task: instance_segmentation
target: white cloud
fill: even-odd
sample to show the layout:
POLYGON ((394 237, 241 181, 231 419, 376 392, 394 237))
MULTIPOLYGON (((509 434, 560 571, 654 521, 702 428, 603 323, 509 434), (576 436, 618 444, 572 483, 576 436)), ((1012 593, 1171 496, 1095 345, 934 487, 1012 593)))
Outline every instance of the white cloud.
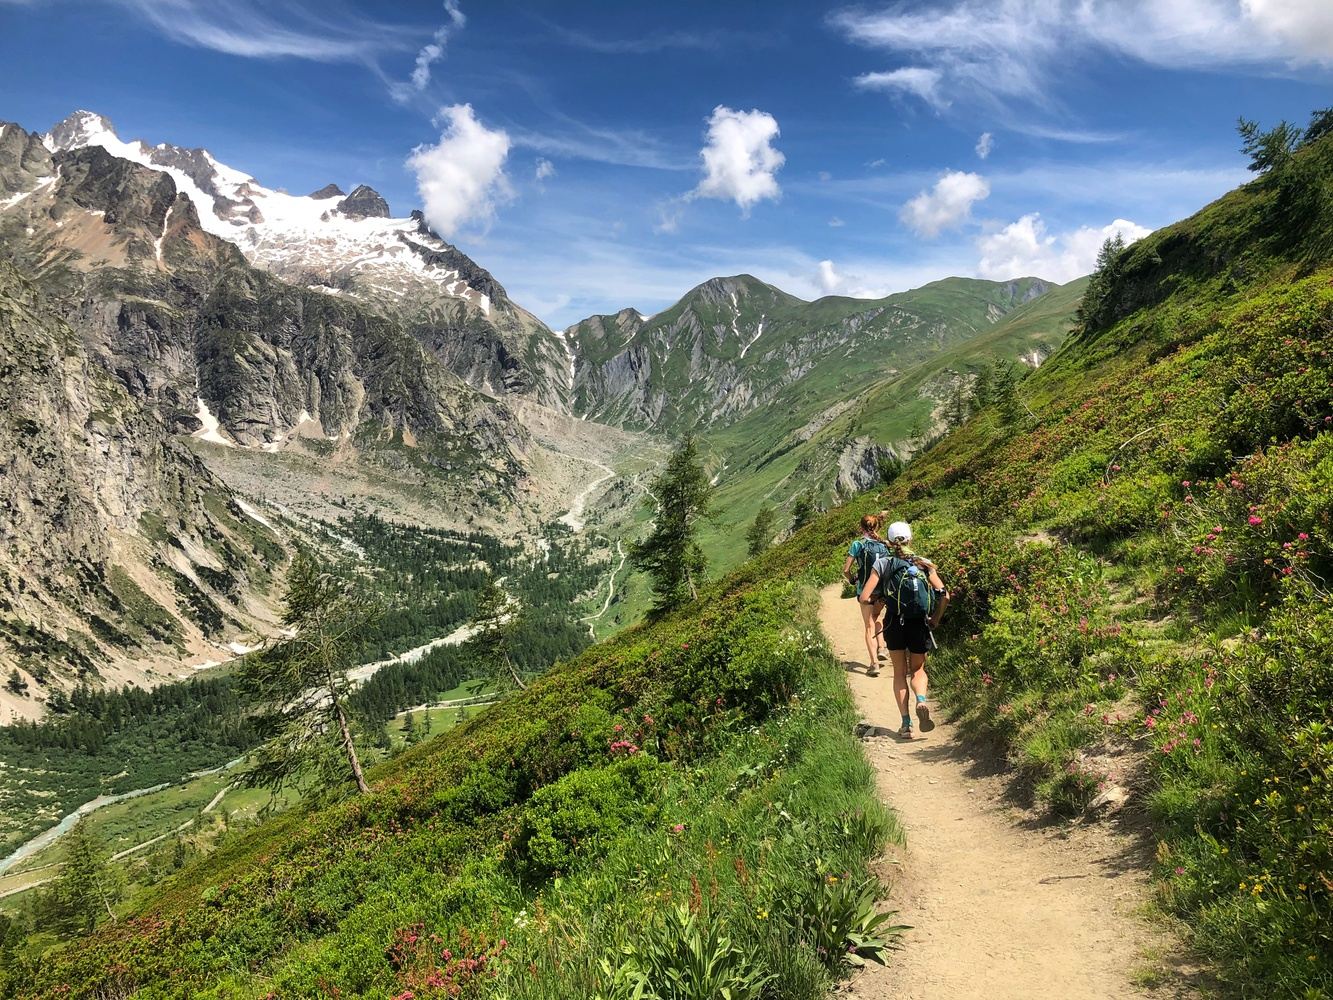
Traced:
POLYGON ((983 132, 979 137, 975 146, 975 153, 979 159, 986 160, 989 156, 994 146, 994 137, 992 133, 988 132, 983 132))
POLYGON ((889 71, 864 73, 854 78, 853 82, 856 87, 866 90, 876 90, 905 93, 914 95, 937 109, 945 109, 950 103, 941 94, 939 88, 943 73, 937 69, 912 66, 889 71))
POLYGON ((959 171, 951 171, 942 175, 930 191, 923 191, 904 205, 900 213, 900 219, 909 229, 924 237, 933 238, 945 230, 958 227, 970 218, 972 204, 988 197, 990 191, 988 182, 978 174, 959 171))
POLYGON ((816 283, 824 294, 833 294, 843 283, 844 279, 836 271, 835 266, 832 260, 823 260, 818 263, 816 275, 816 283))
POLYGON ((1078 66, 1080 54, 1101 52, 1162 67, 1214 69, 1221 65, 1262 72, 1294 65, 1333 64, 1333 4, 1322 0, 982 0, 955 0, 940 6, 896 5, 886 10, 844 9, 829 19, 848 39, 911 61, 917 85, 892 82, 899 70, 864 76, 913 94, 937 108, 960 97, 1001 107, 1009 103, 1026 104, 1051 111, 1059 109, 1058 78, 1078 66))
POLYGON ((699 154, 703 162, 704 177, 687 198, 707 197, 735 201, 745 215, 759 200, 779 198, 781 191, 775 175, 785 161, 784 155, 771 145, 781 132, 773 115, 758 110, 738 111, 718 105, 708 120, 707 142, 699 154))
POLYGON ((813 282, 822 295, 838 295, 854 298, 872 299, 883 298, 892 292, 893 288, 888 284, 879 284, 859 273, 842 273, 831 259, 818 262, 813 282))
POLYGON ((418 146, 408 158, 407 165, 415 174, 427 221, 444 236, 452 236, 465 222, 489 222, 497 206, 513 196, 503 169, 510 147, 510 139, 503 130, 487 128, 478 121, 470 104, 443 107, 440 114, 445 126, 438 144, 418 146))
POLYGON ((1333 6, 1325 0, 1240 0, 1246 16, 1253 22, 1262 26, 1265 32, 1295 53, 1294 59, 1307 59, 1325 64, 1333 61, 1333 6))
POLYGON ((673 234, 678 231, 683 211, 681 199, 671 199, 657 206, 658 221, 653 226, 654 233, 661 234, 673 234))
POLYGON ((535 161, 534 178, 538 183, 555 175, 557 171, 554 165, 550 160, 540 157, 535 161))
POLYGON ((448 40, 456 32, 465 26, 467 20, 454 0, 444 0, 444 7, 448 20, 435 31, 431 42, 421 48, 418 52, 409 84, 395 83, 390 86, 390 93, 396 100, 405 101, 415 93, 421 93, 431 81, 431 66, 443 57, 448 40))
POLYGON ((1128 220, 1117 219, 1102 228, 1084 227, 1058 234, 1051 234, 1038 213, 1030 213, 997 231, 978 237, 977 244, 981 257, 976 270, 980 277, 996 280, 1035 276, 1062 283, 1092 272, 1098 251, 1105 240, 1119 233, 1129 244, 1149 234, 1151 230, 1128 220))
POLYGON ((884 158, 877 158, 866 165, 871 169, 875 169, 887 165, 887 160, 884 158))
POLYGON ((834 216, 829 219, 827 223, 829 227, 838 228, 845 226, 845 222, 840 217, 834 216))
POLYGON ((378 54, 411 46, 411 30, 344 14, 336 17, 297 2, 278 6, 245 0, 217 3, 206 0, 118 0, 124 6, 140 16, 165 37, 184 44, 236 56, 261 59, 298 58, 322 62, 353 62, 372 63, 378 54))

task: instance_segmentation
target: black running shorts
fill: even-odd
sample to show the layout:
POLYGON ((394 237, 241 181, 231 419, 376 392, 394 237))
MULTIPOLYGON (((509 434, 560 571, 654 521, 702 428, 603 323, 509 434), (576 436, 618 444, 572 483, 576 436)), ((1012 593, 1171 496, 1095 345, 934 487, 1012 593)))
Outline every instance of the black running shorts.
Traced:
POLYGON ((891 651, 906 650, 918 654, 925 654, 929 647, 929 630, 924 619, 909 620, 904 622, 891 613, 885 622, 884 631, 887 648, 891 651))

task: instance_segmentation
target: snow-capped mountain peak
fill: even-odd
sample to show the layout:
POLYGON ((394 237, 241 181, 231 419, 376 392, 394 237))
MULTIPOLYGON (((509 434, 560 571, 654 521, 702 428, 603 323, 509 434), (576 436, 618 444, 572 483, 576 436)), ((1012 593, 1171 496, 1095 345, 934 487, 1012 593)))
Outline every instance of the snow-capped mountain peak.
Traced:
POLYGON ((391 304, 419 302, 423 291, 463 301, 489 316, 494 293, 503 294, 491 277, 427 227, 419 212, 405 218, 392 218, 387 202, 374 189, 361 184, 345 197, 338 185, 329 185, 305 197, 266 187, 250 175, 221 163, 208 150, 121 140, 107 117, 80 109, 51 129, 42 140, 51 152, 98 146, 115 156, 170 174, 178 190, 194 201, 203 229, 236 245, 252 263, 295 283, 391 304))

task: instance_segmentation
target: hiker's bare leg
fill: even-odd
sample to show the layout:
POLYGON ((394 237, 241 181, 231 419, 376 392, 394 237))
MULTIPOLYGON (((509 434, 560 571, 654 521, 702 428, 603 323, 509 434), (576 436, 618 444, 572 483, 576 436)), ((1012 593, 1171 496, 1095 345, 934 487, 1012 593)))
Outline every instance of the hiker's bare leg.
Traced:
POLYGON ((861 603, 859 605, 862 614, 865 641, 868 652, 867 668, 872 671, 876 670, 877 658, 877 628, 876 615, 877 609, 876 605, 861 603))
MULTIPOLYGON (((926 696, 928 692, 928 676, 925 668, 926 654, 910 653, 911 671, 911 687, 914 695, 926 696)), ((904 693, 904 705, 906 696, 904 693)))
POLYGON ((889 654, 893 667, 894 676, 893 680, 894 694, 900 716, 909 716, 907 665, 908 651, 904 650, 890 650, 889 654))

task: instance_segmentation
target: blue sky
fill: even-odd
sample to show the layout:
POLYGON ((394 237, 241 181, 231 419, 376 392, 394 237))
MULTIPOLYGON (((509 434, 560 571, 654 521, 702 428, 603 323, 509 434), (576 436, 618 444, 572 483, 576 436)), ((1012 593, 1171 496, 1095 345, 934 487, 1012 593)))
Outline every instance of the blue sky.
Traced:
POLYGON ((1247 177, 1233 131, 1236 116, 1304 121, 1312 109, 1333 103, 1333 5, 1323 0, 955 0, 912 4, 484 2, 378 4, 183 0, 0 0, 0 116, 42 131, 77 107, 108 115, 123 137, 201 146, 269 186, 303 193, 331 182, 375 186, 398 215, 423 204, 436 227, 496 275, 515 299, 555 326, 627 305, 654 312, 706 277, 748 271, 799 295, 883 294, 954 273, 1001 278, 1029 273, 1064 281, 1087 269, 1098 244, 1115 227, 1132 237, 1188 214, 1247 177))

